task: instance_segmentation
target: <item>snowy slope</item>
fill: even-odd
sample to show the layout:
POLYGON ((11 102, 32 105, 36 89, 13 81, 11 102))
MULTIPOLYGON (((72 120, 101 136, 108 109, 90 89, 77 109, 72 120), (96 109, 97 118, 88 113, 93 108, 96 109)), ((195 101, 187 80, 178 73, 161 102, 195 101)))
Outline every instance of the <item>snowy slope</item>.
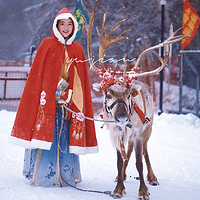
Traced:
MULTIPOLYGON (((160 116, 155 115, 155 122, 153 128, 153 133, 149 143, 149 153, 153 169, 160 183, 157 187, 148 185, 152 200, 179 200, 200 199, 200 172, 199 168, 200 164, 200 119, 191 114, 185 115, 163 114, 160 116)), ((64 188, 44 188, 31 186, 27 180, 22 176, 23 159, 24 149, 9 143, 8 139, 12 126, 15 117, 15 113, 2 110, 0 114, 0 199, 5 200, 48 200, 52 199, 83 200, 104 200, 113 198, 102 194, 83 192, 68 187, 64 188)), ((116 155, 115 151, 111 145, 107 129, 100 129, 101 123, 97 122, 96 128, 99 145, 100 153, 91 155, 81 156, 81 166, 83 182, 77 186, 84 189, 91 189, 105 191, 110 191, 114 189, 115 185, 114 180, 117 173, 116 164, 116 155)), ((135 159, 133 154, 127 172, 128 177, 125 183, 127 193, 123 199, 126 200, 137 199, 137 193, 139 182, 134 177, 138 176, 135 166, 135 159)), ((144 167, 145 178, 146 176, 146 167, 144 167)))

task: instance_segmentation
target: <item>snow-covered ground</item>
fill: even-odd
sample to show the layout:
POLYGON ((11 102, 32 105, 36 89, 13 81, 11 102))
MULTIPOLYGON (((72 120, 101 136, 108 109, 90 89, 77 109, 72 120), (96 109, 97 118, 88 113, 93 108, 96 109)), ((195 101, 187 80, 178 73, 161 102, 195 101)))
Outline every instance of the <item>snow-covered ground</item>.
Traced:
MULTIPOLYGON (((152 186, 148 185, 150 193, 150 199, 155 200, 185 200, 194 199, 196 200, 200 198, 200 145, 200 119, 193 114, 182 115, 166 114, 164 113, 160 116, 155 115, 155 120, 153 128, 153 132, 149 142, 149 153, 153 169, 159 181, 160 186, 152 186)), ((45 188, 32 186, 22 175, 23 159, 24 149, 20 147, 10 144, 8 140, 15 116, 16 112, 9 112, 1 109, 0 114, 0 199, 5 200, 48 200, 52 199, 83 200, 104 200, 112 198, 103 194, 91 193, 79 191, 69 187, 61 188, 45 188)), ((111 145, 107 129, 100 129, 101 123, 97 122, 96 128, 99 145, 99 154, 81 156, 81 167, 83 182, 77 186, 84 189, 89 189, 105 191, 112 191, 115 186, 114 180, 117 174, 116 161, 116 155, 115 151, 111 145)), ((122 198, 125 200, 136 200, 138 191, 139 182, 134 177, 138 176, 135 166, 135 158, 133 154, 127 172, 128 179, 125 183, 127 194, 122 198)), ((144 174, 146 178, 146 169, 144 166, 144 174)))

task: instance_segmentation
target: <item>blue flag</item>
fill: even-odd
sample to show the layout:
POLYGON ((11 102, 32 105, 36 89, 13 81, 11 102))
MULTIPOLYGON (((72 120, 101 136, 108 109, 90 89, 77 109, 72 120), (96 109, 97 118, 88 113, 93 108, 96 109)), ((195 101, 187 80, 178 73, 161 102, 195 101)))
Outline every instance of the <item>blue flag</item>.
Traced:
POLYGON ((74 14, 74 16, 76 19, 78 23, 78 31, 76 35, 76 39, 80 37, 82 34, 83 28, 85 24, 85 22, 82 16, 83 15, 89 25, 89 17, 85 11, 82 5, 80 0, 78 0, 74 14))

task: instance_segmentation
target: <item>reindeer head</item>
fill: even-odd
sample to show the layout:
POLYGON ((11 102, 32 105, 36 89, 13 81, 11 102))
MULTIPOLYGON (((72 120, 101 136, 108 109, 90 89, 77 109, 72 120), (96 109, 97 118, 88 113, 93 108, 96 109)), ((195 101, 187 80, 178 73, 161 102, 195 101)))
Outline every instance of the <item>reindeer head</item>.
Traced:
POLYGON ((137 73, 133 71, 132 71, 124 77, 120 76, 122 72, 118 72, 115 74, 110 68, 107 70, 98 70, 99 77, 100 76, 103 80, 99 83, 95 83, 93 84, 93 88, 94 90, 103 92, 103 93, 105 97, 104 105, 104 109, 107 114, 112 116, 119 127, 122 127, 127 126, 130 121, 130 117, 133 104, 133 97, 137 96, 139 93, 133 86, 131 83, 134 77, 133 74, 137 73), (118 75, 119 77, 116 76, 118 75))
POLYGON ((102 80, 100 83, 95 83, 93 84, 93 88, 97 91, 101 91, 103 92, 105 97, 104 106, 104 110, 113 117, 118 126, 121 127, 125 126, 130 122, 129 115, 130 117, 131 107, 131 89, 129 85, 134 77, 133 74, 137 73, 134 71, 132 71, 128 74, 125 75, 127 76, 122 77, 122 72, 115 72, 110 68, 107 69, 109 70, 98 70, 98 73, 102 80))
POLYGON ((133 102, 133 97, 137 96, 139 93, 134 87, 129 85, 126 87, 124 87, 116 83, 112 85, 111 85, 106 88, 106 92, 105 96, 104 107, 105 111, 112 116, 119 127, 129 126, 130 118, 134 101, 133 102))
POLYGON ((130 111, 130 104, 131 100, 130 93, 130 88, 124 87, 121 86, 115 83, 115 84, 112 85, 107 87, 106 89, 106 93, 105 97, 104 106, 105 111, 113 117, 118 126, 123 127, 127 125, 130 121, 129 115, 130 111))

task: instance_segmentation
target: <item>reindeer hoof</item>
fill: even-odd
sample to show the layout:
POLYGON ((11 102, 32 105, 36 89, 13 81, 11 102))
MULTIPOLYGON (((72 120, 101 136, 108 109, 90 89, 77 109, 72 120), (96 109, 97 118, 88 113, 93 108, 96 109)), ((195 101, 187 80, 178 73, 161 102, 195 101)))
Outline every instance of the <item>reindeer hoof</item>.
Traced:
POLYGON ((149 197, 150 193, 147 194, 149 195, 145 195, 145 193, 143 196, 139 196, 138 199, 139 200, 149 200, 150 198, 149 197))
POLYGON ((115 190, 112 194, 112 196, 114 199, 118 199, 121 198, 126 194, 125 189, 121 192, 115 192, 115 190))
POLYGON ((158 178, 153 178, 155 179, 149 180, 149 184, 153 186, 158 186, 159 184, 158 180, 156 179, 158 178))
POLYGON ((122 197, 120 196, 117 195, 113 196, 113 199, 120 199, 122 197))
POLYGON ((154 186, 158 186, 160 184, 158 183, 150 183, 150 185, 154 186))

